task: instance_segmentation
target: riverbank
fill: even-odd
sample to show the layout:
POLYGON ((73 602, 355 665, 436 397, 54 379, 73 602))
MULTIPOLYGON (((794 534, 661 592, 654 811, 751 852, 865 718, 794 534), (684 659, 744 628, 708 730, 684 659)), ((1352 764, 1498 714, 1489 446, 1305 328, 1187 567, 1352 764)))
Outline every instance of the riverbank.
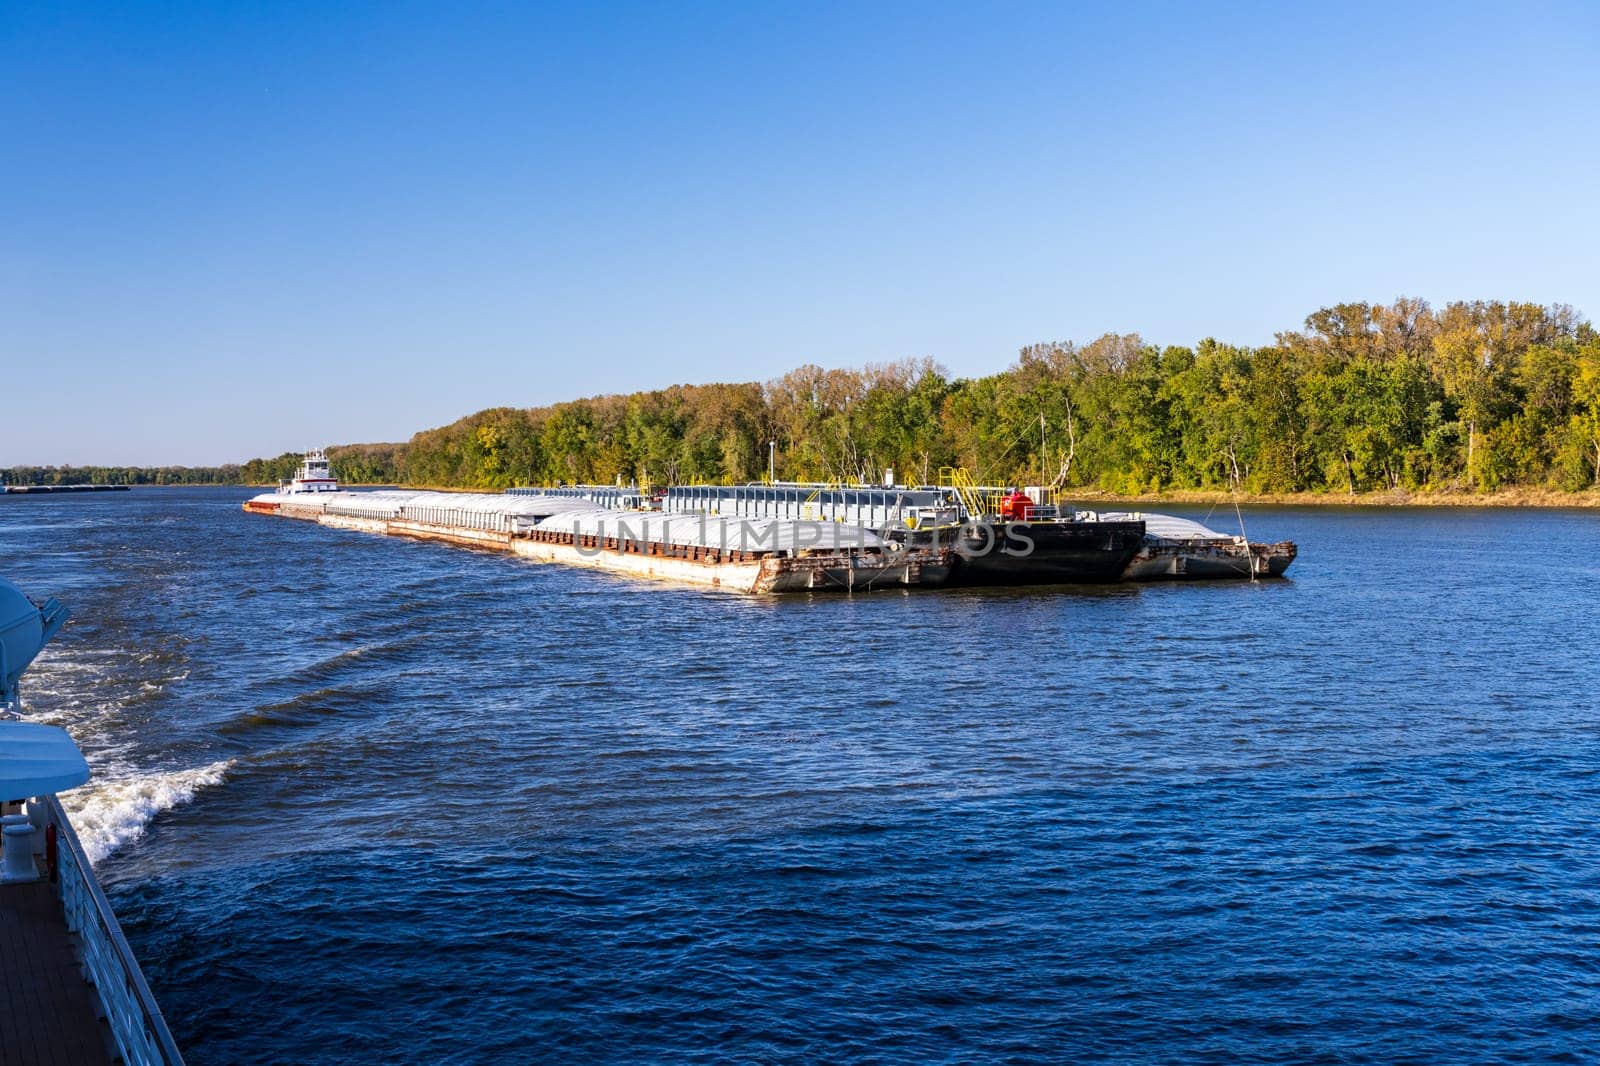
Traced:
MULTIPOLYGON (((1393 491, 1358 493, 1323 493, 1239 494, 1209 490, 1181 490, 1139 495, 1119 495, 1091 489, 1063 489, 1062 498, 1084 509, 1137 509, 1138 505, 1173 505, 1204 506, 1240 504, 1250 506, 1303 506, 1414 507, 1425 506, 1559 509, 1563 508, 1600 509, 1600 488, 1572 492, 1524 486, 1490 493, 1393 491)), ((453 486, 350 483, 344 487, 364 489, 395 488, 461 493, 497 492, 502 490, 453 486)), ((270 490, 274 485, 251 486, 270 490)))
POLYGON ((1081 508, 1121 508, 1144 504, 1210 505, 1239 503, 1243 505, 1410 507, 1575 508, 1600 508, 1600 490, 1592 489, 1576 492, 1523 487, 1487 493, 1457 492, 1409 492, 1402 490, 1350 494, 1336 493, 1233 494, 1225 491, 1181 490, 1131 496, 1113 494, 1092 490, 1064 490, 1063 496, 1081 508))

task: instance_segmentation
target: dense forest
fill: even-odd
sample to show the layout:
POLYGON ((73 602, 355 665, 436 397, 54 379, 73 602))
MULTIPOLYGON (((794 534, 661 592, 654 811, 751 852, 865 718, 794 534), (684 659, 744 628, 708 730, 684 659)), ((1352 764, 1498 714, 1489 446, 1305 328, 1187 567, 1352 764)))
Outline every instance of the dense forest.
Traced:
POLYGON ((42 484, 49 485, 99 484, 150 485, 241 484, 243 467, 235 463, 217 467, 30 466, 0 467, 0 483, 18 485, 42 484))
MULTIPOLYGON (((0 467, 0 484, 28 485, 33 484, 199 485, 236 484, 253 485, 270 484, 292 477, 302 460, 302 453, 288 453, 273 459, 253 459, 246 463, 207 467, 24 466, 0 467)), ((403 475, 406 444, 361 444, 335 447, 328 451, 338 476, 352 483, 394 483, 403 475)))
MULTIPOLYGON (((1422 300, 1401 298, 1388 305, 1343 304, 1319 310, 1270 346, 1249 348, 1208 339, 1191 348, 1149 346, 1136 335, 1108 335, 1087 344, 1047 343, 1026 347, 1007 371, 985 377, 952 379, 931 360, 910 360, 846 371, 804 366, 768 383, 714 384, 585 399, 532 409, 494 408, 416 435, 407 446, 377 444, 334 452, 336 474, 346 480, 492 488, 554 482, 737 482, 766 476, 769 441, 775 441, 777 476, 786 480, 875 481, 891 468, 902 481, 930 481, 943 466, 966 466, 980 481, 1040 484, 1128 493, 1239 487, 1247 492, 1488 491, 1517 485, 1577 490, 1600 483, 1600 334, 1568 306, 1464 301, 1435 310, 1422 300)), ((294 464, 288 457, 245 465, 246 477, 269 468, 274 478, 294 464)))
MULTIPOLYGON (((770 382, 689 386, 579 400, 531 409, 493 408, 414 436, 408 444, 349 445, 329 450, 336 475, 346 482, 498 488, 521 484, 634 481, 643 484, 752 481, 766 476, 771 440, 780 480, 878 481, 889 468, 903 481, 934 481, 941 466, 965 466, 979 480, 1123 493, 1239 488, 1250 493, 1355 493, 1381 490, 1485 492, 1514 486, 1577 491, 1600 483, 1600 334, 1568 306, 1462 301, 1435 310, 1422 300, 1401 298, 1388 305, 1342 304, 1320 310, 1268 347, 1240 347, 1208 339, 1193 347, 1155 347, 1132 335, 1108 335, 1087 344, 1047 343, 1028 346, 1005 372, 953 380, 932 360, 908 360, 847 371, 804 366, 770 382)), ((290 454, 212 471, 94 471, 82 480, 217 480, 267 484, 291 475, 300 457, 290 454)), ((27 471, 5 471, 12 480, 28 480, 27 471)), ((44 470, 41 480, 60 479, 62 471, 44 470)))
MULTIPOLYGON (((246 463, 207 467, 19 466, 0 468, 0 484, 108 484, 131 485, 269 484, 292 477, 302 460, 302 453, 287 453, 275 459, 255 459, 246 463)), ((363 444, 334 447, 329 453, 339 475, 352 483, 372 484, 396 481, 404 467, 405 444, 363 444)))

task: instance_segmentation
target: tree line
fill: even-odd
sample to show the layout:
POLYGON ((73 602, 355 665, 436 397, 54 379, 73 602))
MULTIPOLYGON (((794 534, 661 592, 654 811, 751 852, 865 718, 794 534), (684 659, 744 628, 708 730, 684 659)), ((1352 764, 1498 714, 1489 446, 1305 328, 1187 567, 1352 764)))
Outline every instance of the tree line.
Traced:
MULTIPOLYGON (((1089 343, 1053 342, 1027 346, 1004 372, 958 379, 927 358, 830 371, 809 364, 765 383, 689 385, 526 408, 496 407, 417 434, 408 443, 351 445, 329 449, 334 472, 342 481, 498 489, 525 484, 636 482, 642 485, 752 481, 766 477, 771 457, 779 480, 877 482, 891 469, 900 482, 932 482, 943 467, 965 466, 980 482, 1047 485, 1124 494, 1190 489, 1250 492, 1489 491, 1515 486, 1578 491, 1600 484, 1600 334, 1569 306, 1497 301, 1454 302, 1436 309, 1420 299, 1400 298, 1389 304, 1347 303, 1321 309, 1269 345, 1250 348, 1207 339, 1192 347, 1147 345, 1137 334, 1109 334, 1089 343)), ((218 469, 215 480, 267 484, 291 476, 301 457, 293 453, 218 469)), ((99 470, 91 480, 116 480, 99 470)))
MULTIPOLYGON (((1495 301, 1454 302, 1436 310, 1423 300, 1402 298, 1388 304, 1347 303, 1321 309, 1270 345, 1250 348, 1207 339, 1192 347, 1149 345, 1136 334, 1030 345, 1003 373, 954 379, 930 359, 906 360, 851 370, 804 366, 766 383, 691 385, 530 408, 497 407, 415 435, 407 445, 364 446, 332 452, 335 471, 343 480, 499 489, 512 485, 628 481, 646 485, 759 480, 773 457, 779 480, 877 482, 890 469, 901 482, 933 482, 941 467, 966 466, 981 482, 1048 485, 1122 493, 1239 488, 1247 492, 1485 491, 1521 485, 1576 490, 1600 484, 1600 335, 1569 306, 1495 301)), ((274 476, 286 476, 297 457, 245 464, 247 478, 274 461, 274 476)))
MULTIPOLYGON (((286 453, 273 459, 253 459, 245 463, 206 467, 46 466, 16 466, 0 468, 0 483, 16 485, 66 485, 85 484, 144 485, 265 485, 292 478, 302 460, 302 453, 286 453)), ((405 444, 361 444, 332 447, 329 457, 339 476, 355 484, 398 483, 404 469, 405 444)))
POLYGON ((0 483, 11 485, 77 485, 82 484, 159 485, 242 484, 242 468, 238 463, 213 467, 44 466, 16 466, 0 468, 0 483))

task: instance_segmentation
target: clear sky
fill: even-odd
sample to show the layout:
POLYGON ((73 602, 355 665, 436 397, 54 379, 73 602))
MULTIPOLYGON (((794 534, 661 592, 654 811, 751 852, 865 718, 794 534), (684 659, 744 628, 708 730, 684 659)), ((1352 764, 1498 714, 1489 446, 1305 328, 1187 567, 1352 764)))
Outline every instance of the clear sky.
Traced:
POLYGON ((809 361, 830 367, 929 355, 960 376, 1002 370, 1022 344, 1136 330, 1157 343, 1265 342, 1321 305, 1346 300, 1509 298, 1568 303, 1600 318, 1600 9, 1596 5, 1000 4, 250 4, 246 3, 0 4, 0 463, 213 464, 333 442, 396 440, 490 405, 522 406, 681 382, 765 379, 809 361))

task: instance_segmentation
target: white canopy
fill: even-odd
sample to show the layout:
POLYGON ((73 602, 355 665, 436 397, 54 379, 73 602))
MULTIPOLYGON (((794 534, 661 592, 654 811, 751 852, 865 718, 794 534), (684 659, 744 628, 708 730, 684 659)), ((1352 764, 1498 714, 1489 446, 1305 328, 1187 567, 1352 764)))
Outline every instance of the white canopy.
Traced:
POLYGON ((0 721, 0 799, 15 800, 51 794, 84 784, 90 778, 90 770, 84 758, 67 732, 57 727, 22 721, 0 721))
POLYGON ((1176 516, 1154 513, 1100 512, 1099 519, 1109 521, 1143 520, 1146 525, 1146 536, 1157 539, 1175 541, 1232 541, 1237 539, 1233 535, 1217 532, 1197 522, 1176 516))
POLYGON ((510 518, 540 519, 557 514, 595 509, 598 505, 580 498, 520 494, 442 492, 419 490, 374 490, 370 491, 336 491, 292 494, 273 492, 257 495, 252 502, 286 504, 300 508, 354 516, 390 519, 398 517, 420 519, 449 517, 457 522, 466 514, 485 514, 510 518))

